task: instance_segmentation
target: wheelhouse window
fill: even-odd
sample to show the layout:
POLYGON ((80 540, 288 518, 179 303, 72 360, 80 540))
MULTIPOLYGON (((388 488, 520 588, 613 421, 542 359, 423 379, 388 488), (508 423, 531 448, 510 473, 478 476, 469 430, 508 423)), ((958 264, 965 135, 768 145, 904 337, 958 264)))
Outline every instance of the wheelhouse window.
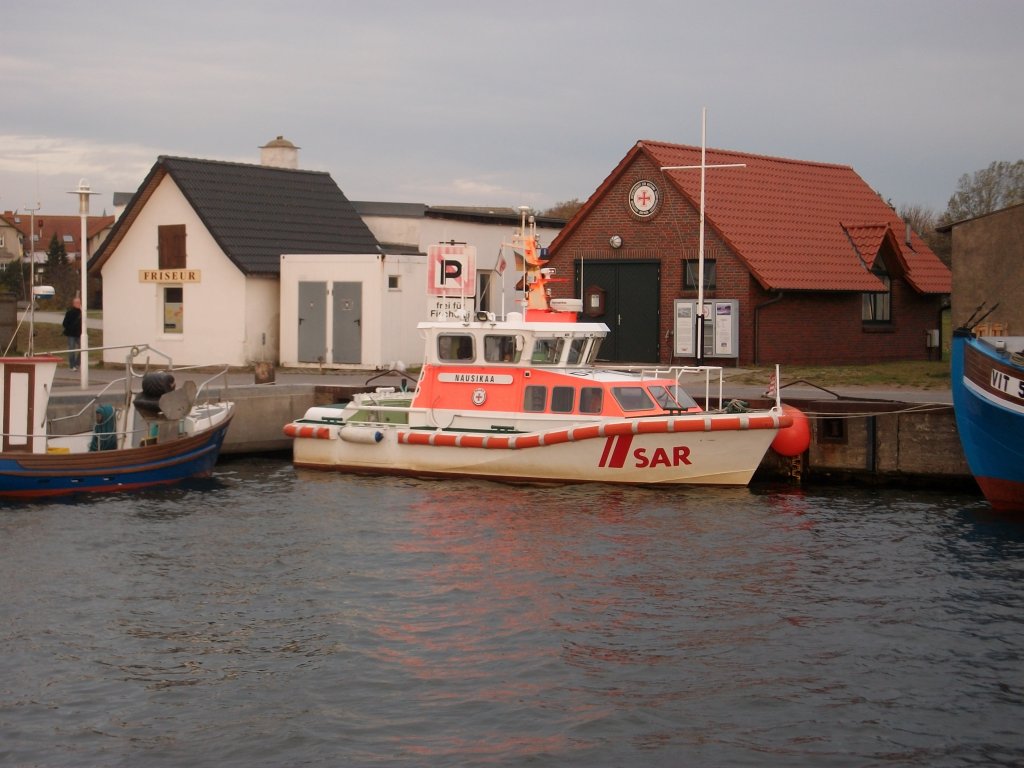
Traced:
POLYGON ((163 333, 183 334, 183 286, 163 286, 163 333))
POLYGON ((570 343, 567 361, 571 365, 578 365, 583 363, 588 340, 584 338, 575 338, 570 343))
POLYGON ((473 360, 475 356, 473 335, 468 334, 443 334, 438 337, 438 359, 444 362, 461 362, 473 360))
POLYGON ((495 363, 502 362, 515 363, 519 362, 523 345, 521 337, 514 335, 492 335, 484 335, 484 355, 487 362, 495 363))
POLYGON ((531 359, 531 363, 537 365, 552 365, 557 364, 560 359, 565 339, 560 338, 537 338, 534 342, 534 346, 531 359))
MULTIPOLYGON (((687 291, 697 291, 699 287, 699 272, 700 268, 698 259, 689 259, 684 261, 684 274, 683 289, 687 291)), ((704 259, 704 290, 715 290, 717 286, 717 272, 715 259, 704 259)))
POLYGON ((630 387, 612 387, 612 395, 623 411, 635 411, 653 409, 654 403, 645 389, 638 386, 632 386, 630 387))

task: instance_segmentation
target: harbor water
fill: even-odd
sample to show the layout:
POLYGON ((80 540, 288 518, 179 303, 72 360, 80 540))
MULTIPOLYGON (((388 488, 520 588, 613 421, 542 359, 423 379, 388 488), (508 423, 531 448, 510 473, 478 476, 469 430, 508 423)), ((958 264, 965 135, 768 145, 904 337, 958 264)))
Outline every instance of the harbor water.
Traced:
POLYGON ((645 489, 596 486, 520 487, 482 482, 412 480, 297 471, 284 459, 263 457, 223 460, 213 478, 166 491, 0 508, 0 766, 957 766, 1024 765, 1024 523, 992 517, 980 497, 936 492, 840 488, 645 489))

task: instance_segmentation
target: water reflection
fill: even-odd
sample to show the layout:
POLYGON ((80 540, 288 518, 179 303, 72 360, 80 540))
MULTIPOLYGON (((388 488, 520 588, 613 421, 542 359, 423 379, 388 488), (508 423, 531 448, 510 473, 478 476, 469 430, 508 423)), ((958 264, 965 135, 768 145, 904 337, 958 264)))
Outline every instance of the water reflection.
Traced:
POLYGON ((1023 539, 1020 530, 974 516, 971 501, 934 494, 840 489, 664 489, 579 486, 545 488, 298 472, 278 461, 230 461, 211 486, 29 508, 0 514, 0 638, 6 650, 0 669, 0 761, 13 764, 434 765, 496 764, 579 765, 953 765, 1024 760, 1017 739, 1021 702, 1023 539))

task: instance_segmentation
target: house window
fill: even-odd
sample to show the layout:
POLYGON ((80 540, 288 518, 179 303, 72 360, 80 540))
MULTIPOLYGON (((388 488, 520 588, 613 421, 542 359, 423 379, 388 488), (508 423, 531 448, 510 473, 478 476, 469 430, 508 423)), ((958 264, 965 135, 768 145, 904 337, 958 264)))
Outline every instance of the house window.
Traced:
POLYGON ((396 291, 400 289, 400 284, 399 275, 388 275, 388 289, 392 291, 396 291))
POLYGON ((163 286, 163 333, 183 334, 183 286, 163 286))
POLYGON ((160 225, 158 229, 158 269, 184 269, 186 265, 186 253, 185 246, 186 236, 185 225, 160 225))
POLYGON ((890 279, 885 273, 876 273, 885 286, 885 291, 862 294, 862 321, 872 323, 887 323, 891 321, 891 284, 890 279))
MULTIPOLYGON (((684 274, 683 289, 687 291, 697 291, 699 279, 699 259, 684 260, 684 274)), ((713 259, 704 259, 704 290, 715 290, 717 286, 717 278, 716 261, 713 259)))

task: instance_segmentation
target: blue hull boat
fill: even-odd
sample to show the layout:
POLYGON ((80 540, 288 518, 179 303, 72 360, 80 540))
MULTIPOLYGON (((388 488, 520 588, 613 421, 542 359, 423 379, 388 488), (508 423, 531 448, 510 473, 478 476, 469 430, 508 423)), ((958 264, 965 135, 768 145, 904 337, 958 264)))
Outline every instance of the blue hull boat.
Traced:
POLYGON ((994 510, 1005 512, 1024 512, 1024 336, 978 337, 968 328, 954 330, 952 346, 951 384, 958 431, 968 464, 984 495, 994 510))
POLYGON ((208 382, 198 385, 190 379, 178 388, 170 371, 135 373, 129 359, 123 381, 123 392, 103 390, 77 413, 60 416, 50 414, 49 399, 59 358, 47 355, 21 358, 0 358, 0 498, 18 500, 56 497, 74 494, 119 492, 163 485, 212 474, 234 412, 234 403, 218 399, 199 402, 197 398, 208 382), (136 392, 132 385, 141 382, 142 392, 136 392))

